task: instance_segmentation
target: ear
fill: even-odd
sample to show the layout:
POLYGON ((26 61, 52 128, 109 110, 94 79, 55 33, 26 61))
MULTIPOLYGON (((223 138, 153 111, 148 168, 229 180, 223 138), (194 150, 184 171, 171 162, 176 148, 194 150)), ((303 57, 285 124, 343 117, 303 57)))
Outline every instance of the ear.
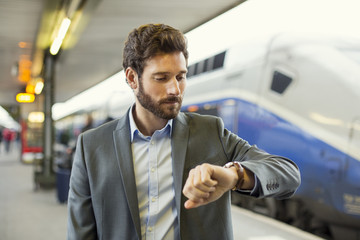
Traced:
POLYGON ((128 67, 125 72, 125 74, 127 82, 132 89, 135 90, 138 86, 138 75, 135 70, 130 67, 128 67))

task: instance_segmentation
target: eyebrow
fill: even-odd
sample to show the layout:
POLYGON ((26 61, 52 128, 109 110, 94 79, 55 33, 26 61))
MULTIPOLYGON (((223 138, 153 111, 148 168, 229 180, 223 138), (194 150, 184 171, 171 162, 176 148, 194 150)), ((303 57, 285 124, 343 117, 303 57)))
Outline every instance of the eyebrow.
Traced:
MULTIPOLYGON (((152 76, 159 75, 171 74, 171 72, 156 72, 152 74, 152 76)), ((186 74, 187 72, 187 70, 183 70, 178 73, 186 74)))

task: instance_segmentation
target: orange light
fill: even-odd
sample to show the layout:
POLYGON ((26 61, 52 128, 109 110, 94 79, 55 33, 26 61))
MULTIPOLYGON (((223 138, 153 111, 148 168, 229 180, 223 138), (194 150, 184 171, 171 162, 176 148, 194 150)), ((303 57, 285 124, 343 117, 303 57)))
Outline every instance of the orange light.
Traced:
POLYGON ((35 95, 30 93, 18 93, 16 96, 16 101, 20 103, 30 103, 34 102, 35 98, 35 95))
POLYGON ((25 89, 26 93, 34 94, 35 92, 35 86, 31 84, 28 83, 26 87, 26 91, 25 89))
POLYGON ((32 62, 29 60, 30 56, 26 55, 21 55, 20 57, 19 64, 19 68, 18 79, 22 82, 26 83, 30 81, 31 77, 31 68, 32 62))
POLYGON ((26 42, 19 42, 18 45, 20 48, 27 48, 28 47, 28 43, 26 42))
POLYGON ((194 112, 198 111, 199 107, 195 105, 191 105, 193 106, 189 106, 188 109, 189 112, 194 112))

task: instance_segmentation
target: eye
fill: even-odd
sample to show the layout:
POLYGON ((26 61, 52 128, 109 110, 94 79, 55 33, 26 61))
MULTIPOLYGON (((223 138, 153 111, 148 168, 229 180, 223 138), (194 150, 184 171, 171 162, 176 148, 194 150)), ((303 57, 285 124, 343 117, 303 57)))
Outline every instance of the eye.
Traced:
POLYGON ((153 76, 154 80, 159 81, 166 81, 168 79, 168 75, 166 74, 156 74, 153 76))
POLYGON ((153 78, 157 81, 165 81, 169 78, 166 76, 160 75, 162 76, 156 76, 153 78))
POLYGON ((180 74, 182 75, 178 75, 177 78, 178 81, 181 81, 186 79, 186 74, 180 74))

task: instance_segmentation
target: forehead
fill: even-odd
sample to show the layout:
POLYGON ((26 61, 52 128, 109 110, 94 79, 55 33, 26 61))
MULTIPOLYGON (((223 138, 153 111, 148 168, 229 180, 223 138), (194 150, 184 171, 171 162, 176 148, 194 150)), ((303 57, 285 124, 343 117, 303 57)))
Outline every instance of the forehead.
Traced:
POLYGON ((185 57, 183 53, 181 52, 175 52, 173 53, 166 53, 158 54, 153 57, 149 58, 145 63, 144 69, 144 73, 147 72, 182 72, 187 71, 187 65, 185 57))

